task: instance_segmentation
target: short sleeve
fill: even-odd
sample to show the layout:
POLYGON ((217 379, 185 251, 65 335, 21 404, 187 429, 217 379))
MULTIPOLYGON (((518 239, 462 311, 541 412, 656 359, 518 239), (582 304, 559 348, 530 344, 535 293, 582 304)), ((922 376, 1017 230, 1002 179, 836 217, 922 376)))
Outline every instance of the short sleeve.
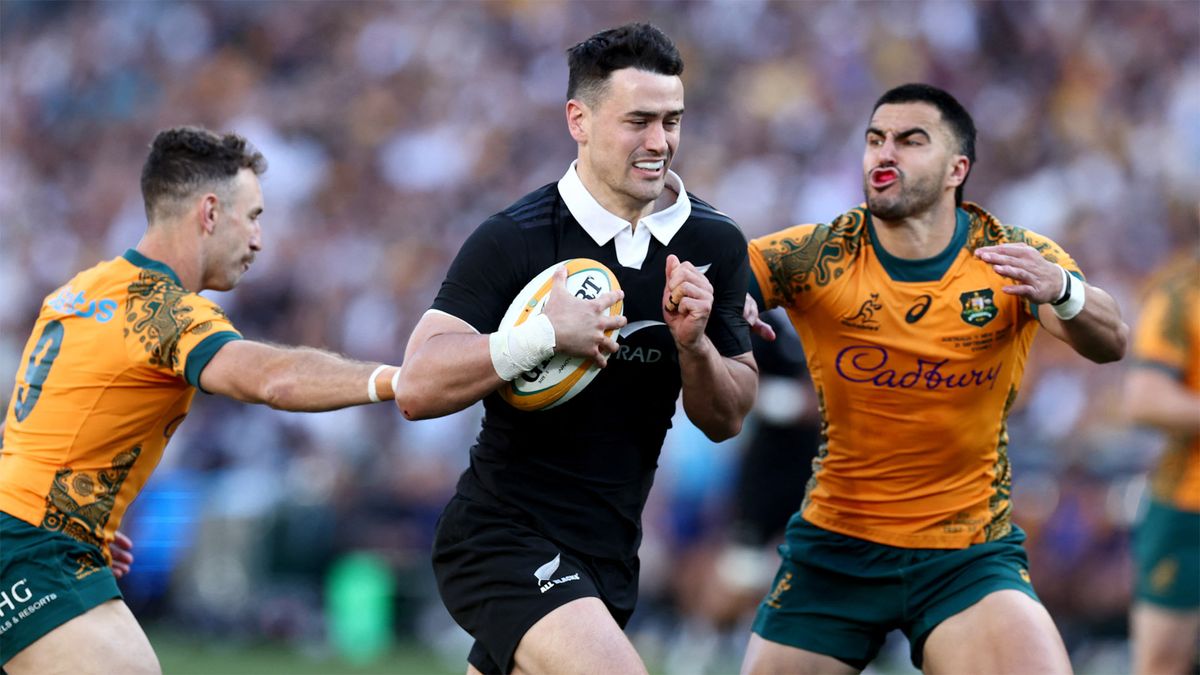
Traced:
POLYGON ((818 227, 811 224, 794 226, 781 231, 751 240, 749 244, 748 255, 753 277, 764 303, 760 309, 764 311, 780 306, 794 306, 806 286, 806 281, 816 260, 816 247, 823 243, 814 236, 818 227))
POLYGON ((506 216, 498 215, 488 219, 468 237, 452 263, 431 308, 446 313, 467 322, 481 334, 495 332, 513 298, 534 274, 529 271, 527 247, 518 226, 506 216))
POLYGON ((216 304, 202 296, 193 294, 185 296, 186 302, 181 304, 185 311, 179 317, 182 321, 182 328, 176 346, 176 358, 172 358, 172 369, 178 375, 182 377, 191 385, 199 388, 200 374, 221 346, 231 341, 243 339, 240 333, 236 330, 227 316, 216 304))
MULTIPOLYGON (((1050 262, 1061 266, 1081 281, 1087 281, 1081 269, 1074 259, 1060 246, 1049 238, 1030 231, 1014 228, 1018 235, 1016 241, 1026 243, 1035 248, 1044 259, 1050 262)), ((1037 319, 1038 313, 1038 306, 1033 303, 1028 302, 1023 303, 1029 314, 1037 319)))
POLYGON ((730 237, 732 241, 721 248, 726 254, 720 265, 714 265, 712 282, 714 289, 714 299, 713 310, 706 328, 706 334, 722 356, 737 356, 751 351, 749 327, 744 317, 745 299, 751 276, 746 244, 740 230, 732 229, 737 237, 730 237))
POLYGON ((1187 366, 1188 350, 1187 322, 1186 298, 1182 297, 1183 289, 1176 285, 1161 284, 1152 289, 1143 305, 1140 319, 1135 330, 1133 345, 1134 366, 1158 367, 1177 378, 1182 378, 1187 366))

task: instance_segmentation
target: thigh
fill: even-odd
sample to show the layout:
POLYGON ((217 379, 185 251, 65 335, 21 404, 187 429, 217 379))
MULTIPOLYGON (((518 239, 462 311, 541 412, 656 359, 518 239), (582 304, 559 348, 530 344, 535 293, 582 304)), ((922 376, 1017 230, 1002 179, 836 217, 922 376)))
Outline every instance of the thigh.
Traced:
POLYGON ((42 674, 85 675, 89 674, 118 673, 133 675, 149 675, 162 673, 158 661, 142 629, 123 601, 114 598, 60 625, 25 648, 5 664, 4 668, 9 675, 42 674))
POLYGON ((631 643, 600 598, 585 597, 561 605, 540 619, 525 632, 516 650, 514 672, 524 674, 549 673, 565 675, 607 672, 629 674, 646 673, 646 669, 631 643))
POLYGON ((1136 569, 1136 600, 1168 609, 1185 612, 1200 610, 1200 513, 1179 510, 1151 500, 1146 513, 1135 531, 1133 553, 1136 569))
MULTIPOLYGON (((759 606, 751 630, 766 642, 762 658, 782 659, 789 655, 804 660, 809 653, 836 659, 853 671, 862 670, 876 656, 892 626, 899 620, 899 583, 878 578, 848 573, 851 564, 837 565, 835 559, 824 557, 830 553, 829 547, 808 547, 801 541, 791 540, 780 548, 782 560, 771 590, 759 606)), ((747 668, 757 671, 748 654, 747 668)))
MULTIPOLYGON (((620 634, 620 624, 628 619, 636 594, 636 566, 617 566, 629 571, 624 578, 612 579, 612 571, 561 547, 511 516, 488 506, 456 497, 444 513, 434 545, 434 568, 440 595, 451 615, 476 641, 468 658, 472 666, 485 673, 512 671, 515 652, 531 629, 558 609, 586 597, 604 610, 604 616, 620 634)), ((573 621, 578 620, 574 610, 559 615, 573 621)), ((551 620, 552 629, 561 622, 551 620)))
POLYGON ((7 666, 9 660, 25 652, 35 643, 64 624, 121 595, 111 571, 99 550, 60 533, 38 528, 6 514, 0 513, 0 646, 0 666, 7 666))
POLYGON ((1006 589, 993 592, 971 606, 941 622, 930 632, 924 643, 924 671, 933 675, 944 673, 1006 674, 1011 673, 1071 673, 1071 666, 1063 642, 1049 614, 1041 604, 1025 593, 1017 590, 1006 589))
POLYGON ((1137 675, 1148 675, 1156 673, 1190 673, 1197 655, 1197 644, 1200 639, 1200 610, 1185 611, 1173 610, 1143 602, 1135 602, 1131 612, 1131 627, 1133 672, 1137 675))
POLYGON ((860 672, 861 668, 855 667, 832 657, 768 640, 752 632, 748 643, 741 670, 742 675, 769 675, 773 674, 804 675, 852 675, 860 672))
POLYGON ((910 641, 912 661, 917 668, 922 668, 926 642, 936 627, 975 606, 998 591, 1014 591, 1026 597, 1032 605, 1042 608, 1032 585, 1027 558, 1023 545, 1025 533, 1015 526, 1012 532, 1000 540, 969 546, 963 549, 914 551, 914 562, 904 569, 909 594, 906 600, 909 619, 902 628, 910 641))

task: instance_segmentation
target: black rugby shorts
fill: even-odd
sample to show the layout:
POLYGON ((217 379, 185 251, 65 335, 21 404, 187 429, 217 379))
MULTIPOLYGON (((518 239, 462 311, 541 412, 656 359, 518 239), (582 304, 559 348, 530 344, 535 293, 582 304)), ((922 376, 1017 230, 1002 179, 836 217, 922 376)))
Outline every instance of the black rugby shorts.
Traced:
POLYGON ((512 672, 515 649, 526 632, 541 618, 570 601, 586 597, 601 598, 619 626, 624 628, 634 610, 638 580, 638 561, 595 558, 568 549, 539 533, 521 514, 496 504, 485 504, 455 494, 440 517, 433 546, 433 566, 441 599, 457 623, 476 639, 467 660, 485 675, 512 672))

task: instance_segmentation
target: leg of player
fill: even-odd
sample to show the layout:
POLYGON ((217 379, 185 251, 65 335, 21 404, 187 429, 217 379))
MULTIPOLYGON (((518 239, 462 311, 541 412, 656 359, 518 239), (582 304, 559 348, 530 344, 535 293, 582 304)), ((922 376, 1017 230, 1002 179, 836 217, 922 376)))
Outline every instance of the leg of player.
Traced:
POLYGON ((583 675, 604 672, 632 674, 648 672, 633 646, 600 599, 595 597, 585 597, 564 604, 543 617, 529 629, 519 643, 514 656, 514 673, 554 673, 560 675, 578 674, 583 675))
POLYGON ((803 675, 854 675, 861 671, 835 658, 764 639, 757 634, 752 633, 749 641, 741 670, 742 675, 765 675, 776 674, 803 675))
POLYGON ((1173 610, 1138 601, 1134 606, 1131 616, 1133 671, 1134 675, 1167 674, 1182 674, 1190 672, 1196 659, 1197 636, 1200 636, 1200 612, 1173 610))
POLYGON ((160 675, 162 671, 157 658, 146 636, 130 610, 122 600, 112 599, 65 623, 37 640, 17 654, 3 666, 8 675, 61 674, 81 675, 108 673, 120 673, 132 675, 160 675))
POLYGON ((924 647, 924 672, 933 675, 971 672, 983 675, 989 673, 1071 673, 1072 669, 1064 644, 1050 615, 1042 605, 1020 591, 1006 589, 991 593, 972 606, 942 622, 931 631, 924 647))

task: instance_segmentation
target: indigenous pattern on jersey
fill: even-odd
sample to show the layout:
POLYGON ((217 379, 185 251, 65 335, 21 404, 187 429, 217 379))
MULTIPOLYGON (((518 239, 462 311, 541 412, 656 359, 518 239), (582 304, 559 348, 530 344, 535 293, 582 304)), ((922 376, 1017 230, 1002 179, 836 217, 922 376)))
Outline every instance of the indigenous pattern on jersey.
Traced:
POLYGON ((508 405, 495 392, 484 399, 485 417, 468 468, 458 484, 459 493, 478 502, 496 500, 527 515, 532 525, 549 537, 577 551, 598 557, 627 559, 635 556, 641 537, 640 517, 657 467, 657 459, 682 386, 675 343, 664 321, 662 302, 667 254, 673 254, 705 271, 714 288, 714 306, 705 332, 723 356, 749 353, 749 330, 742 316, 749 276, 745 239, 738 227, 726 216, 689 194, 675 203, 691 212, 665 244, 652 237, 639 268, 623 266, 618 253, 619 236, 599 245, 575 218, 555 183, 536 190, 482 224, 464 244, 450 268, 432 308, 462 319, 481 334, 494 332, 511 301, 528 281, 553 263, 582 256, 598 260, 614 271, 624 292, 624 313, 629 323, 620 331, 619 350, 587 388, 567 403, 547 411, 521 412, 508 405))
POLYGON ((45 298, 31 337, 21 359, 0 453, 0 511, 96 546, 108 557, 108 545, 126 509, 160 460, 165 445, 189 409, 201 371, 222 344, 241 337, 214 302, 184 289, 172 269, 133 250, 81 273, 45 298))
POLYGON ((958 212, 955 236, 942 254, 923 260, 901 260, 878 246, 869 214, 863 205, 827 224, 797 226, 751 241, 749 258, 766 307, 785 306, 804 346, 822 415, 822 443, 801 509, 804 519, 828 530, 884 544, 912 548, 959 548, 1004 537, 1011 531, 1010 473, 1006 420, 1018 390, 1026 357, 1036 330, 1036 307, 1001 290, 1009 282, 972 254, 978 247, 1009 242, 1029 243, 1047 259, 1082 277, 1074 261, 1054 242, 1021 228, 1006 226, 975 205, 966 204, 958 212))
MULTIPOLYGON (((1200 392, 1200 261, 1190 257, 1174 261, 1153 279, 1135 332, 1134 347, 1135 367, 1155 367, 1163 370, 1179 380, 1191 392, 1200 392)), ((1152 477, 1151 486, 1154 497, 1164 503, 1183 510, 1200 511, 1200 436, 1172 435, 1152 477)))

